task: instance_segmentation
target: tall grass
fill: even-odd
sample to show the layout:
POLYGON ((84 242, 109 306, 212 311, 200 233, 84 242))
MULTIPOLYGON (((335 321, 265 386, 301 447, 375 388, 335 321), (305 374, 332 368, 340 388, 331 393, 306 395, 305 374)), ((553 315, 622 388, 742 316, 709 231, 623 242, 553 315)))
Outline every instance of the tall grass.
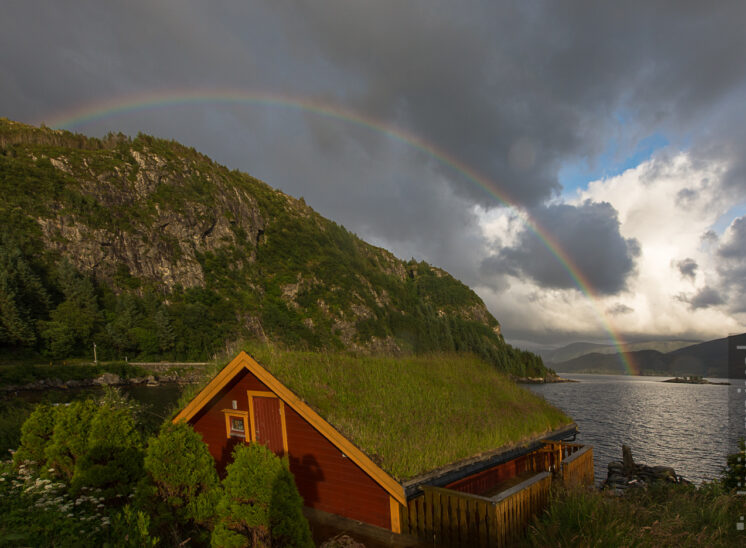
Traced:
POLYGON ((490 365, 471 355, 438 354, 403 357, 363 357, 341 354, 281 351, 267 347, 251 348, 256 359, 390 473, 400 479, 406 479, 446 464, 553 430, 572 421, 568 417, 541 398, 518 386, 490 365))
POLYGON ((690 547, 746 546, 746 532, 737 529, 738 519, 746 514, 746 498, 726 490, 718 483, 705 484, 700 487, 665 484, 661 482, 650 486, 646 489, 628 490, 623 497, 602 491, 581 490, 554 491, 549 508, 531 525, 525 542, 526 546, 587 547, 592 546, 615 547, 654 547, 665 546, 690 547))

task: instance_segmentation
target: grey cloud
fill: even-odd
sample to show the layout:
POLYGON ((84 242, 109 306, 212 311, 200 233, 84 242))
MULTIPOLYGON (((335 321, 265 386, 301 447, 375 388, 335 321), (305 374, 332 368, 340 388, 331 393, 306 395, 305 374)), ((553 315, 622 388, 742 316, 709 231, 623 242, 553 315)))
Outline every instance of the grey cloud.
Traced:
POLYGON ((634 309, 622 303, 617 303, 606 310, 606 314, 607 313, 613 316, 617 316, 627 314, 634 312, 634 309))
POLYGON ((708 230, 701 235, 700 239, 702 243, 709 244, 716 243, 718 240, 718 235, 712 230, 708 230))
POLYGON ((729 260, 738 260, 742 261, 746 260, 746 217, 741 217, 734 220, 729 228, 729 238, 721 244, 718 250, 718 254, 721 258, 729 260))
POLYGON ((704 287, 692 296, 681 294, 676 298, 683 302, 689 303, 692 309, 700 309, 707 308, 723 304, 725 300, 717 289, 709 287, 704 287))
POLYGON ((720 259, 718 266, 722 286, 728 297, 728 304, 730 309, 735 312, 746 312, 746 217, 740 217, 733 222, 726 233, 717 252, 720 259))
POLYGON ((693 259, 687 258, 677 262, 676 265, 682 277, 686 277, 693 280, 695 278, 698 267, 697 262, 693 259))
MULTIPOLYGON (((639 244, 635 239, 625 239, 619 232, 618 212, 609 204, 586 201, 581 206, 555 205, 533 210, 533 218, 541 227, 542 233, 553 239, 594 291, 604 294, 614 294, 623 290, 628 276, 634 271, 635 259, 640 253, 639 244)), ((501 272, 515 276, 526 276, 543 286, 561 288, 577 287, 575 280, 568 270, 549 250, 542 239, 534 232, 525 227, 514 246, 502 249, 484 261, 482 268, 487 271, 501 272)))
POLYGON ((684 208, 688 208, 697 198, 699 194, 697 190, 689 188, 684 188, 679 191, 676 195, 676 202, 678 206, 684 208))
MULTIPOLYGON (((412 128, 494 180, 503 191, 525 204, 534 204, 557 190, 556 169, 563 159, 596 156, 620 126, 609 114, 620 112, 630 143, 620 142, 620 155, 630 151, 637 139, 663 129, 671 138, 693 132, 706 118, 709 122, 744 84, 742 60, 746 45, 742 27, 746 10, 740 2, 721 3, 717 9, 695 2, 627 2, 610 7, 579 2, 475 5, 386 1, 360 5, 339 0, 318 6, 275 3, 285 19, 303 19, 306 23, 295 28, 294 40, 318 46, 319 54, 368 83, 367 92, 351 99, 362 108, 412 128), (530 143, 529 154, 516 154, 522 143, 530 143)), ((476 199, 484 199, 467 186, 459 188, 476 199)), ((716 135, 718 143, 728 141, 727 135, 716 135)), ((712 131, 700 144, 712 143, 712 131)))

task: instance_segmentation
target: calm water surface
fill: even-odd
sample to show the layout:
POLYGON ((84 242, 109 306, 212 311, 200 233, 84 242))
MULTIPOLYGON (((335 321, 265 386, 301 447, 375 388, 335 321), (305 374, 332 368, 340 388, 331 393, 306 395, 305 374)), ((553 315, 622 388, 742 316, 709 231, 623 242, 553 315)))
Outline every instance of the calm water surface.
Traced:
MULTIPOLYGON (((744 398, 742 394, 736 395, 736 386, 724 386, 662 383, 667 377, 638 377, 611 375, 561 374, 565 378, 580 381, 573 383, 530 385, 531 390, 543 396, 551 403, 562 409, 574 419, 579 428, 578 442, 593 445, 596 483, 605 480, 608 462, 621 459, 621 444, 626 444, 631 448, 635 461, 647 464, 672 466, 677 473, 696 483, 716 479, 721 475, 729 453, 734 452, 739 433, 729 426, 729 401, 733 413, 737 404, 743 406, 744 398)), ((724 380, 710 379, 719 382, 724 380)))

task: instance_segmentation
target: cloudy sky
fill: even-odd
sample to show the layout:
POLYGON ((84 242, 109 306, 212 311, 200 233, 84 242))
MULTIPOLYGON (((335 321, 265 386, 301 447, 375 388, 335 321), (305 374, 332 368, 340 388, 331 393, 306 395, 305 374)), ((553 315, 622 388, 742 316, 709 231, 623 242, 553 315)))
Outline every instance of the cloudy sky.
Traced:
POLYGON ((92 135, 143 132, 187 143, 229 167, 246 171, 295 196, 372 243, 445 268, 475 289, 502 324, 507 340, 535 348, 580 340, 606 342, 613 332, 630 341, 664 338, 710 339, 745 329, 746 303, 746 5, 741 1, 528 1, 475 2, 334 0, 317 2, 156 0, 82 1, 5 0, 0 25, 0 116, 30 123, 43 122, 92 135))

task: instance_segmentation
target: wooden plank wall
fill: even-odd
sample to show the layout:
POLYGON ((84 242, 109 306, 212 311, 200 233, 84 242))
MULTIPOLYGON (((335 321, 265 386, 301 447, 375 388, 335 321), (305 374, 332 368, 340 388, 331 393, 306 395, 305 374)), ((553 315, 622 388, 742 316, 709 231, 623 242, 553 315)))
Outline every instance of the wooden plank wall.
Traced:
POLYGON ((423 486, 423 496, 410 500, 402 518, 403 532, 415 535, 428 542, 441 546, 498 547, 509 546, 522 535, 531 518, 545 507, 548 499, 552 475, 544 471, 493 499, 436 487, 423 486))
POLYGON ((591 486, 594 484, 594 474, 593 451, 592 446, 585 446, 572 454, 572 455, 562 461, 561 470, 561 474, 563 483, 566 487, 591 486))

